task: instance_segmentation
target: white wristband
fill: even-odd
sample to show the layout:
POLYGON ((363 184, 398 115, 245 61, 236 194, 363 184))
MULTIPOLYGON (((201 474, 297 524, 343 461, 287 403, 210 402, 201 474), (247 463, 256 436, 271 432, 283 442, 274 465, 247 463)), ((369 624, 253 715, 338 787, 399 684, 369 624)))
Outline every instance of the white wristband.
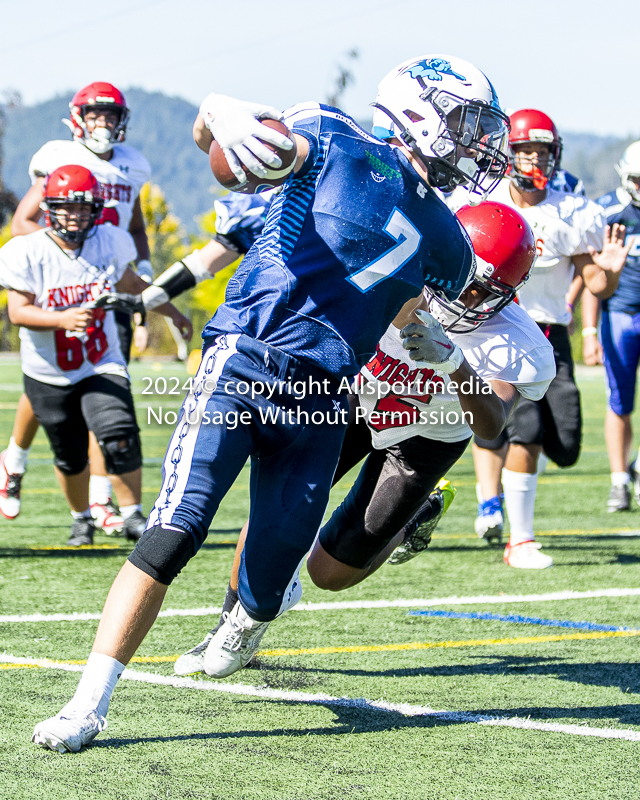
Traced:
POLYGON ((163 303, 168 302, 170 298, 166 292, 162 287, 152 284, 141 293, 141 297, 145 308, 148 311, 152 310, 163 303))
POLYGON ((182 263, 186 266, 193 275, 198 283, 211 277, 200 256, 200 251, 196 249, 193 252, 182 259, 182 263))

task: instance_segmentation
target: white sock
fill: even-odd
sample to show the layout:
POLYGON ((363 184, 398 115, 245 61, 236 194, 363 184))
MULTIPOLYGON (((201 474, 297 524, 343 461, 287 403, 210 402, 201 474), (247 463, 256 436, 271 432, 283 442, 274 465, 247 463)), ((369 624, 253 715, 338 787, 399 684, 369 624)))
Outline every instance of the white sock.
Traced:
POLYGON ((630 483, 630 475, 626 472, 611 472, 611 485, 617 487, 624 486, 630 483))
POLYGON ((91 512, 89 506, 85 511, 81 512, 77 512, 73 511, 70 512, 74 520, 77 520, 85 518, 92 518, 91 512))
POLYGON ((505 505, 510 524, 510 544, 513 545, 528 541, 534 540, 533 522, 534 518, 534 510, 537 487, 537 474, 522 473, 511 471, 505 468, 502 472, 502 480, 504 489, 505 505))
POLYGON ((537 463, 537 474, 539 475, 543 474, 546 470, 549 462, 549 459, 542 451, 539 455, 537 463))
POLYGON ((61 710, 60 714, 80 713, 85 714, 96 711, 101 715, 106 717, 112 693, 126 666, 115 659, 103 654, 92 652, 89 657, 78 686, 72 700, 61 710))
POLYGON ((111 482, 108 476, 92 475, 90 477, 89 492, 90 505, 96 504, 105 505, 111 500, 112 494, 112 487, 111 482))
POLYGON ((120 513, 121 517, 125 520, 132 516, 136 511, 142 512, 142 504, 133 504, 135 505, 123 506, 120 507, 120 513))
POLYGON ((6 451, 5 464, 5 468, 9 474, 23 474, 26 470, 28 456, 30 448, 24 449, 18 446, 15 441, 14 437, 11 437, 9 445, 6 451))

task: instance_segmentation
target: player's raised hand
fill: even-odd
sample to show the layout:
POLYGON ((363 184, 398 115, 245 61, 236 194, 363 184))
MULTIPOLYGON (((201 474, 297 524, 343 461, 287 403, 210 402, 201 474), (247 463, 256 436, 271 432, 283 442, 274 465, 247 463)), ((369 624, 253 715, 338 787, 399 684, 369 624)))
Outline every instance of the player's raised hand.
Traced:
POLYGON ((93 310, 85 307, 69 308, 61 312, 58 312, 59 316, 58 322, 61 329, 76 332, 84 332, 93 316, 93 310))
POLYGON ((266 165, 276 169, 282 166, 282 162, 278 155, 265 146, 264 142, 288 151, 294 146, 292 140, 280 133, 261 124, 258 120, 267 118, 281 121, 283 117, 278 110, 270 106, 237 100, 223 95, 209 94, 202 103, 199 112, 206 126, 222 149, 231 169, 241 184, 246 183, 246 177, 240 164, 244 164, 253 174, 263 178, 267 176, 266 165))
POLYGON ((419 309, 414 312, 424 324, 411 323, 403 328, 400 334, 403 339, 403 346, 418 366, 425 367, 449 374, 459 369, 464 357, 459 347, 450 340, 441 324, 428 312, 419 309))
POLYGON ((629 252, 634 241, 634 237, 630 237, 629 243, 625 246, 626 227, 617 223, 612 226, 606 226, 604 234, 603 247, 599 254, 592 246, 589 246, 589 252, 594 263, 604 271, 616 274, 620 272, 624 266, 629 252))

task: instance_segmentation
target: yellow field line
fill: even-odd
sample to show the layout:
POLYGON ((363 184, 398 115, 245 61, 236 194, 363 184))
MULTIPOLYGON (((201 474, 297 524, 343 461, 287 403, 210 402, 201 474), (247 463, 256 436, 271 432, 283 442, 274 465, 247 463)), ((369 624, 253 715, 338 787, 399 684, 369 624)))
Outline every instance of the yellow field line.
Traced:
MULTIPOLYGON (((480 639, 434 642, 416 642, 397 644, 307 648, 295 649, 281 648, 258 651, 257 656, 267 657, 340 654, 347 653, 392 652, 423 650, 441 648, 479 647, 477 646, 530 644, 567 641, 578 641, 640 636, 640 630, 611 631, 565 634, 531 637, 515 637, 492 639, 480 639)), ((130 663, 167 663, 176 661, 180 656, 150 656, 133 657, 130 663)), ((87 660, 56 660, 42 659, 42 667, 60 665, 85 665, 87 660)), ((0 655, 0 670, 20 668, 37 668, 40 664, 19 664, 3 662, 0 655)))
POLYGON ((636 636, 640 635, 639 631, 617 631, 595 632, 580 634, 567 634, 536 637, 515 637, 495 639, 434 642, 419 642, 400 644, 311 648, 301 649, 277 649, 260 651, 258 655, 269 656, 314 655, 365 652, 407 651, 440 648, 452 648, 486 646, 491 645, 528 644, 574 640, 584 640, 636 636))
MULTIPOLYGON (((586 536, 608 534, 618 534, 636 532, 640 532, 640 528, 625 528, 617 527, 613 529, 597 529, 587 530, 577 529, 555 530, 546 531, 542 530, 536 531, 536 537, 551 536, 586 536)), ((436 534, 431 537, 434 539, 469 539, 478 540, 477 535, 469 534, 436 534)))
MULTIPOLYGON (((122 544, 101 544, 77 546, 55 545, 30 545, 25 548, 35 552, 42 551, 114 550, 124 550, 131 546, 123 542, 122 544)), ((640 531, 636 528, 616 528, 614 529, 595 529, 588 531, 577 529, 569 529, 562 531, 557 530, 536 532, 536 537, 555 536, 593 536, 605 534, 619 534, 640 531)), ((457 540, 461 539, 476 540, 478 536, 471 534, 434 534, 432 538, 440 540, 457 540)), ((224 540, 213 542, 213 544, 237 544, 238 539, 233 540, 224 540)))
MULTIPOLYGON (((26 489, 22 490, 22 494, 58 495, 62 496, 60 490, 56 488, 35 488, 31 489, 26 489)), ((142 493, 159 493, 161 488, 162 487, 142 487, 142 493)), ((248 491, 248 483, 240 486, 234 486, 230 487, 229 491, 248 491)))
MULTIPOLYGON (((114 544, 80 545, 82 546, 55 545, 45 546, 32 545, 24 548, 36 552, 43 551, 65 551, 104 550, 124 550, 129 549, 134 546, 132 542, 124 543, 122 545, 114 544)), ((233 540, 222 540, 212 543, 216 545, 233 545, 237 544, 237 539, 233 540)))
MULTIPOLYGON (((554 536, 591 536, 637 532, 640 534, 640 528, 626 528, 604 529, 600 528, 587 531, 579 529, 540 531, 535 532, 537 537, 554 536)), ((24 548, 35 552, 44 551, 111 550, 124 550, 133 545, 122 542, 122 544, 101 544, 76 546, 56 545, 31 545, 24 548)), ((436 534, 431 537, 435 540, 478 540, 477 536, 473 534, 436 534)), ((237 544, 238 539, 232 540, 221 540, 212 544, 237 544)))

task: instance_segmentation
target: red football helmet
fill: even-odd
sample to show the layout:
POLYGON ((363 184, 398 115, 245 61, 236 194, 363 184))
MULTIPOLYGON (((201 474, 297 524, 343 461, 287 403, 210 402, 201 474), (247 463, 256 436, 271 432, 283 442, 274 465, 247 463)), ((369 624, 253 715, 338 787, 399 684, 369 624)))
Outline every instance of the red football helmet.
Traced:
POLYGON ((124 95, 115 87, 111 84, 106 82, 95 82, 78 91, 73 97, 69 105, 71 121, 63 120, 71 129, 74 137, 94 152, 103 153, 111 149, 113 144, 124 141, 129 112, 124 95), (109 136, 96 136, 88 133, 84 119, 85 113, 90 110, 97 111, 117 111, 119 115, 119 120, 113 130, 109 131, 109 136))
POLYGON ((508 173, 520 188, 526 191, 544 189, 560 165, 562 150, 562 140, 552 119, 543 112, 533 109, 522 109, 510 115, 511 130, 509 135, 510 163, 508 173), (550 155, 544 170, 531 162, 529 166, 523 166, 522 162, 519 168, 516 167, 513 146, 532 142, 537 142, 549 145, 550 155))
POLYGON ((429 310, 451 333, 463 333, 472 330, 494 316, 514 300, 517 291, 527 280, 536 257, 535 237, 528 223, 520 213, 511 207, 500 203, 489 201, 476 205, 465 205, 456 212, 456 216, 470 238, 476 257, 476 272, 470 284, 487 290, 490 294, 476 308, 469 308, 465 303, 465 292, 457 301, 447 302, 429 292, 429 310))
POLYGON ((47 178, 43 190, 43 199, 41 206, 45 212, 46 223, 60 238, 72 243, 82 243, 95 228, 104 206, 102 188, 92 173, 84 167, 75 164, 56 168, 47 178), (90 217, 86 227, 68 231, 66 225, 68 221, 67 206, 78 203, 90 206, 90 217))

